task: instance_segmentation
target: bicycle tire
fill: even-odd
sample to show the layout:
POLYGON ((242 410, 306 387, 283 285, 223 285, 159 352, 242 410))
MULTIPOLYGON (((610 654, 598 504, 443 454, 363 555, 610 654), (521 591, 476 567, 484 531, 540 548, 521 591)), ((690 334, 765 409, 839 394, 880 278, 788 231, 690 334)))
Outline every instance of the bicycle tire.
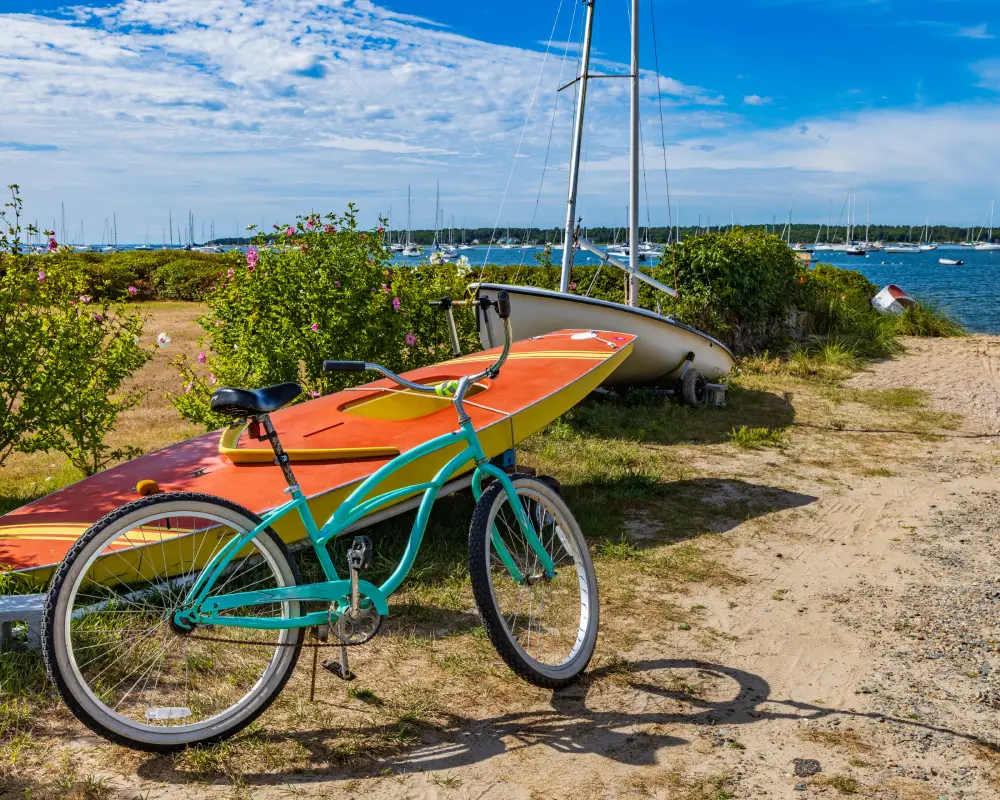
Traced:
MULTIPOLYGON (((114 743, 146 752, 171 753, 193 745, 210 744, 231 737, 252 723, 272 704, 291 676, 300 654, 304 635, 304 629, 285 629, 274 632, 283 638, 257 687, 236 705, 198 725, 162 728, 130 721, 102 702, 86 683, 74 654, 68 616, 78 621, 69 608, 90 565, 96 564, 102 547, 151 514, 205 514, 207 519, 221 519, 239 530, 251 531, 263 522, 257 515, 231 501, 199 493, 156 494, 125 505, 101 518, 73 545, 56 571, 46 597, 42 621, 43 656, 48 673, 62 699, 74 715, 92 731, 114 743)), ((293 585, 301 583, 299 571, 286 546, 271 528, 266 528, 246 546, 260 547, 262 562, 276 572, 277 585, 293 585)), ((298 616, 300 603, 285 601, 289 616, 298 616)), ((193 561, 190 575, 196 570, 193 561)))
MULTIPOLYGON (((574 622, 572 610, 563 636, 557 627, 555 636, 566 642, 572 640, 567 657, 556 664, 546 663, 527 651, 523 629, 518 627, 516 610, 512 622, 501 606, 500 596, 509 597, 512 592, 526 592, 525 586, 516 584, 505 569, 497 568, 497 554, 490 538, 500 512, 511 504, 502 484, 496 480, 485 490, 475 508, 470 526, 468 560, 473 592, 483 625, 491 642, 507 665, 525 681, 544 688, 558 689, 575 681, 586 668, 595 650, 599 623, 599 606, 596 576, 587 545, 579 526, 566 503, 546 481, 531 476, 517 474, 510 476, 518 496, 530 515, 544 514, 545 526, 551 520, 553 529, 551 533, 539 532, 545 549, 556 549, 556 541, 570 560, 572 569, 564 559, 558 562, 554 581, 541 580, 529 587, 532 598, 537 598, 536 589, 555 588, 549 593, 554 598, 556 591, 567 596, 571 610, 574 582, 580 593, 579 619, 574 622)), ((538 569, 537 555, 522 548, 524 555, 521 571, 533 564, 538 569)), ((527 646, 531 643, 531 623, 529 619, 527 630, 527 646)))

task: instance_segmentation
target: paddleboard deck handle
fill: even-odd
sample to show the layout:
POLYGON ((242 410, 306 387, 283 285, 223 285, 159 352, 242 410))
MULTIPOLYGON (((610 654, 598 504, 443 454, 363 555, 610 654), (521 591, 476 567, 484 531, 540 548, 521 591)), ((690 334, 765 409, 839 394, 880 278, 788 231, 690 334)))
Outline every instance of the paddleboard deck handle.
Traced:
POLYGON ((361 372, 366 371, 367 367, 366 363, 362 361, 348 361, 326 360, 323 363, 323 370, 327 372, 361 372))

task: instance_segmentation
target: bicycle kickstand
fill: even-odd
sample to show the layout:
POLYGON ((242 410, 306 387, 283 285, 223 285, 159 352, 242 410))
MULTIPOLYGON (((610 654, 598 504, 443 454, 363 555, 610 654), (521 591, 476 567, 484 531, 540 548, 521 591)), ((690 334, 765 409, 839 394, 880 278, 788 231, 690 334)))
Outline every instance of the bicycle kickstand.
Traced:
MULTIPOLYGON (((351 606, 343 612, 352 623, 359 619, 360 608, 359 601, 358 578, 360 570, 370 567, 372 555, 372 542, 367 536, 358 536, 347 553, 351 584, 351 606)), ((353 680, 355 676, 350 670, 346 644, 353 640, 344 637, 351 635, 341 631, 339 624, 335 630, 341 640, 339 659, 339 663, 327 658, 322 663, 323 667, 341 679, 347 681, 353 680)))

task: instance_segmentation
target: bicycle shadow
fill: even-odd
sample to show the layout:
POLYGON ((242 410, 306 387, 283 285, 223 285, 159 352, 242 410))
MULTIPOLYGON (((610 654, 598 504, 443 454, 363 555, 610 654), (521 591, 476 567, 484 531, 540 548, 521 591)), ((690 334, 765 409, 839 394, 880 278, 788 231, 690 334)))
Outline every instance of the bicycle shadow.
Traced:
MULTIPOLYGON (((542 746, 566 754, 592 753, 629 766, 656 765, 660 750, 690 743, 690 738, 707 735, 717 738, 738 733, 730 729, 754 722, 783 719, 811 720, 846 716, 876 720, 936 732, 944 732, 987 747, 993 746, 973 735, 906 719, 771 698, 769 684, 761 676, 725 665, 689 659, 656 659, 633 663, 626 675, 617 663, 591 671, 581 683, 553 693, 549 708, 525 712, 512 712, 481 719, 451 713, 442 725, 421 727, 422 742, 407 749, 365 756, 366 764, 346 764, 336 746, 339 736, 348 735, 355 741, 387 734, 385 725, 338 730, 323 728, 286 734, 254 734, 265 746, 293 740, 308 754, 310 764, 325 765, 274 772, 243 772, 240 780, 247 786, 287 785, 385 775, 388 769, 397 774, 421 771, 432 772, 483 763, 500 755, 542 746), (685 679, 707 682, 722 699, 703 698, 685 679), (678 735, 681 724, 689 729, 678 735)), ((154 757, 139 767, 138 774, 147 779, 178 784, 200 781, 202 777, 176 769, 171 758, 154 757)))
POLYGON ((620 517, 630 543, 637 547, 650 547, 697 537, 707 533, 724 533, 745 522, 772 514, 802 508, 818 501, 816 496, 737 479, 703 477, 662 482, 654 475, 628 475, 592 481, 566 487, 567 498, 584 530, 601 530, 609 527, 607 520, 610 515, 620 517))

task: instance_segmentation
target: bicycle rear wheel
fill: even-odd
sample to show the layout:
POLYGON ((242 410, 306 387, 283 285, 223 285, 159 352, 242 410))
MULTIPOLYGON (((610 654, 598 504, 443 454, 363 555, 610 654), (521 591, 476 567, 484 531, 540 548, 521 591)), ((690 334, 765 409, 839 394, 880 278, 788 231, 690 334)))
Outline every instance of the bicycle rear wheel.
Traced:
MULTIPOLYGON (((170 752, 197 743, 217 741, 233 735, 266 711, 291 675, 302 647, 303 629, 268 630, 225 626, 199 626, 188 632, 173 623, 173 615, 212 557, 234 537, 257 528, 261 519, 238 505, 205 494, 160 494, 128 504, 101 519, 74 545, 56 572, 47 597, 43 618, 44 657, 52 680, 71 711, 94 732, 124 746, 152 752, 170 752)), ((299 584, 298 571, 283 542, 268 528, 257 535, 237 553, 209 592, 206 608, 212 596, 299 584)), ((288 601, 233 609, 222 613, 239 617, 300 617, 299 602, 288 601)))
POLYGON ((515 672, 530 683, 547 688, 558 688, 574 681, 586 667, 595 649, 598 627, 599 608, 596 578, 586 541, 568 506, 551 486, 538 478, 513 474, 512 481, 519 500, 542 545, 555 565, 555 577, 547 580, 537 554, 524 536, 504 487, 497 480, 486 489, 475 508, 469 534, 469 568, 473 591, 485 630, 501 657, 515 672), (525 580, 518 583, 501 559, 497 544, 501 543, 525 580))

